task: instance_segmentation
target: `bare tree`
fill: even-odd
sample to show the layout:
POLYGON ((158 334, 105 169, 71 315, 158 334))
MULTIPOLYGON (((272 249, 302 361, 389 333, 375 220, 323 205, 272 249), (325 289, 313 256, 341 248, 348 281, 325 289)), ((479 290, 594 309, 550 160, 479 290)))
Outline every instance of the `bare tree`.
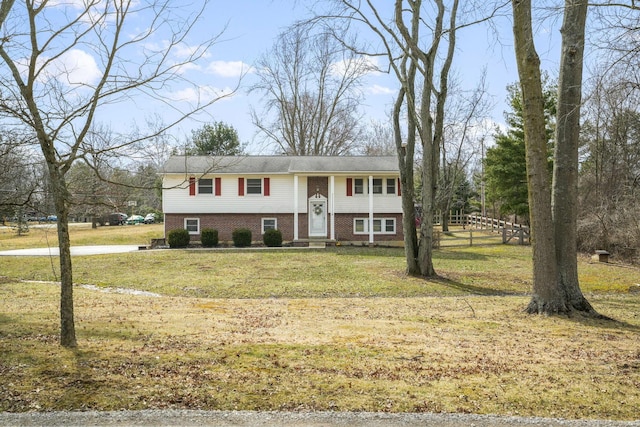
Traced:
POLYGON ((5 224, 5 218, 14 216, 21 220, 25 210, 32 210, 42 196, 42 187, 40 183, 42 158, 34 154, 29 142, 19 135, 3 130, 0 140, 0 221, 5 224))
POLYGON ((557 268, 555 262, 555 243, 553 233, 553 223, 551 215, 551 188, 546 161, 547 141, 544 113, 544 100, 540 67, 540 60, 535 48, 533 35, 531 9, 531 0, 513 0, 513 24, 517 64, 523 101, 523 124, 525 135, 527 176, 533 255, 533 294, 531 308, 541 311, 558 312, 562 296, 557 283, 557 268))
POLYGON ((15 128, 24 128, 36 138, 46 162, 55 205, 60 254, 61 295, 60 304, 61 329, 60 344, 66 347, 77 347, 74 318, 72 265, 68 226, 71 197, 65 177, 79 158, 90 164, 113 152, 124 152, 149 135, 132 137, 115 133, 98 143, 88 137, 93 131, 94 122, 106 105, 138 97, 163 103, 166 112, 174 116, 167 129, 214 102, 219 97, 215 96, 181 109, 184 104, 168 99, 165 91, 172 85, 188 85, 197 91, 198 87, 185 79, 184 66, 196 64, 216 41, 214 37, 194 47, 186 45, 187 39, 206 6, 192 13, 185 10, 184 6, 167 0, 140 2, 129 0, 92 0, 81 2, 62 2, 26 0, 17 7, 12 0, 2 0, 0 7, 0 28, 3 32, 0 44, 0 89, 3 95, 0 105, 0 112, 15 128), (81 69, 77 64, 84 61, 90 65, 90 71, 81 69), (134 18, 146 18, 143 27, 134 18))
POLYGON ((393 132, 393 129, 388 122, 378 121, 373 120, 370 124, 364 131, 364 140, 361 146, 360 151, 365 155, 380 156, 395 155, 396 151, 393 132))
POLYGON ((402 189, 403 227, 408 274, 428 277, 436 275, 432 262, 433 242, 433 228, 441 152, 444 136, 446 104, 448 97, 448 81, 456 47, 456 39, 459 29, 489 18, 500 10, 500 6, 480 9, 470 3, 463 6, 481 16, 488 9, 486 16, 458 23, 459 1, 446 2, 441 0, 426 2, 419 0, 394 0, 392 7, 376 6, 371 1, 331 0, 331 11, 320 14, 320 19, 330 22, 341 22, 355 32, 368 31, 378 39, 377 47, 350 45, 354 51, 383 58, 390 72, 396 77, 400 87, 393 108, 392 121, 402 189), (415 189, 414 167, 417 162, 420 173, 421 190, 417 197, 415 189), (421 204, 422 218, 420 229, 416 232, 415 203, 421 204), (385 16, 386 9, 391 9, 392 16, 385 16))
POLYGON ((580 130, 580 117, 583 59, 587 10, 587 0, 565 0, 563 12, 561 61, 559 77, 554 159, 553 188, 552 198, 545 168, 546 137, 544 133, 544 104, 540 74, 540 62, 534 46, 530 0, 513 0, 515 48, 522 94, 532 239, 533 247, 533 296, 526 310, 530 313, 556 314, 577 311, 597 315, 580 290, 577 273, 577 242, 576 238, 577 220, 578 145, 580 130))
MULTIPOLYGON (((559 78, 553 176, 552 213, 554 225, 554 236, 556 247, 556 259, 558 279, 558 285, 561 290, 562 298, 558 311, 567 313, 575 310, 595 314, 594 310, 583 295, 579 286, 577 266, 577 218, 578 196, 578 153, 580 134, 580 115, 582 100, 582 89, 583 59, 588 0, 565 0, 563 25, 561 29, 562 37, 562 46, 559 78)), ((534 299, 528 307, 528 311, 548 313, 555 310, 553 303, 534 299)))
POLYGON ((359 88, 361 77, 371 70, 369 63, 360 56, 347 49, 328 33, 316 31, 317 26, 309 24, 297 24, 281 34, 272 49, 259 60, 256 67, 258 81, 250 90, 262 94, 265 101, 264 112, 252 111, 252 120, 268 141, 276 147, 276 151, 291 155, 340 155, 352 151, 362 139, 358 113, 361 100, 359 88))
POLYGON ((454 197, 462 182, 465 182, 473 159, 479 154, 481 141, 487 136, 489 130, 484 124, 489 115, 490 104, 486 90, 486 75, 483 73, 477 87, 470 92, 462 91, 458 82, 452 83, 452 90, 449 104, 441 153, 440 176, 437 195, 438 206, 442 214, 441 226, 443 231, 448 231, 449 213, 453 205, 460 204, 460 201, 454 201, 454 197))

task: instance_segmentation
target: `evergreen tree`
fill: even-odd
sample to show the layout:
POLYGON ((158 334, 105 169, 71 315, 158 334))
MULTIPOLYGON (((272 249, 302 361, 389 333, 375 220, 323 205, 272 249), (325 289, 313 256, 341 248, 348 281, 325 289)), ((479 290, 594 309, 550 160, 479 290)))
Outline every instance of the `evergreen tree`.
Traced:
MULTIPOLYGON (((505 114, 508 127, 506 133, 498 129, 494 135, 496 145, 487 150, 485 160, 485 172, 486 192, 488 201, 495 203, 499 206, 500 214, 513 214, 524 217, 528 223, 529 214, 526 161, 521 93, 517 84, 507 86, 509 104, 513 110, 505 114)), ((545 78, 544 83, 544 99, 546 130, 548 145, 549 173, 552 171, 553 137, 555 126, 556 100, 556 87, 545 78)))
POLYGON ((220 121, 209 124, 205 124, 202 128, 192 131, 191 145, 187 150, 187 154, 194 155, 231 156, 242 154, 244 149, 240 142, 236 129, 232 126, 220 121))

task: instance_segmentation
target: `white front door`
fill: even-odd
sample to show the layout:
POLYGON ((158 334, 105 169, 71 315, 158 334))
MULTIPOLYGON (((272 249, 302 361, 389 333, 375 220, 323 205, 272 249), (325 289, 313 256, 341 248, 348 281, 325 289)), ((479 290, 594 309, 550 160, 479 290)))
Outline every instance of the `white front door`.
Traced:
POLYGON ((309 237, 327 237, 327 203, 326 199, 318 198, 311 198, 309 201, 309 237))

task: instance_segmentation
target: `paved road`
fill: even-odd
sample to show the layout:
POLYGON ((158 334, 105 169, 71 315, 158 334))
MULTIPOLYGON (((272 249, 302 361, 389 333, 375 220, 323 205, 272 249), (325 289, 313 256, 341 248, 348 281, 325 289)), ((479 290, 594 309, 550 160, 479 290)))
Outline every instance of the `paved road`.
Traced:
MULTIPOLYGON (((71 248, 71 255, 94 255, 103 254, 122 253, 138 251, 138 245, 100 245, 98 246, 77 246, 71 248)), ((0 251, 0 256, 55 256, 59 255, 59 250, 57 246, 56 247, 44 248, 22 249, 14 250, 0 251)))
POLYGON ((546 418, 505 417, 485 415, 459 414, 400 414, 341 412, 279 412, 168 410, 144 410, 146 411, 78 412, 19 413, 0 413, 0 425, 7 426, 201 426, 234 427, 272 426, 295 427, 393 427, 397 426, 410 427, 426 426, 441 427, 523 427, 527 426, 572 427, 640 427, 640 421, 625 422, 584 420, 565 420, 546 418))

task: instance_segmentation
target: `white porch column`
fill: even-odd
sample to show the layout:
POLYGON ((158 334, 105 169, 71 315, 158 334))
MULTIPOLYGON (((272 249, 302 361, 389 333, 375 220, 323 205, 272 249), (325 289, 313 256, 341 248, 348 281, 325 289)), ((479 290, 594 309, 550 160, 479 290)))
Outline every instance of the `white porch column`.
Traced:
POLYGON ((374 234, 373 225, 374 219, 373 208, 374 204, 373 203, 373 177, 371 174, 368 179, 368 185, 369 207, 369 243, 374 243, 374 234))
POLYGON ((294 175, 294 195, 293 199, 294 207, 293 211, 294 215, 294 235, 293 239, 295 241, 299 239, 298 219, 299 213, 298 211, 299 207, 299 179, 298 175, 294 175))
POLYGON ((328 201, 330 216, 330 239, 335 241, 335 176, 331 175, 329 179, 329 194, 328 201))

